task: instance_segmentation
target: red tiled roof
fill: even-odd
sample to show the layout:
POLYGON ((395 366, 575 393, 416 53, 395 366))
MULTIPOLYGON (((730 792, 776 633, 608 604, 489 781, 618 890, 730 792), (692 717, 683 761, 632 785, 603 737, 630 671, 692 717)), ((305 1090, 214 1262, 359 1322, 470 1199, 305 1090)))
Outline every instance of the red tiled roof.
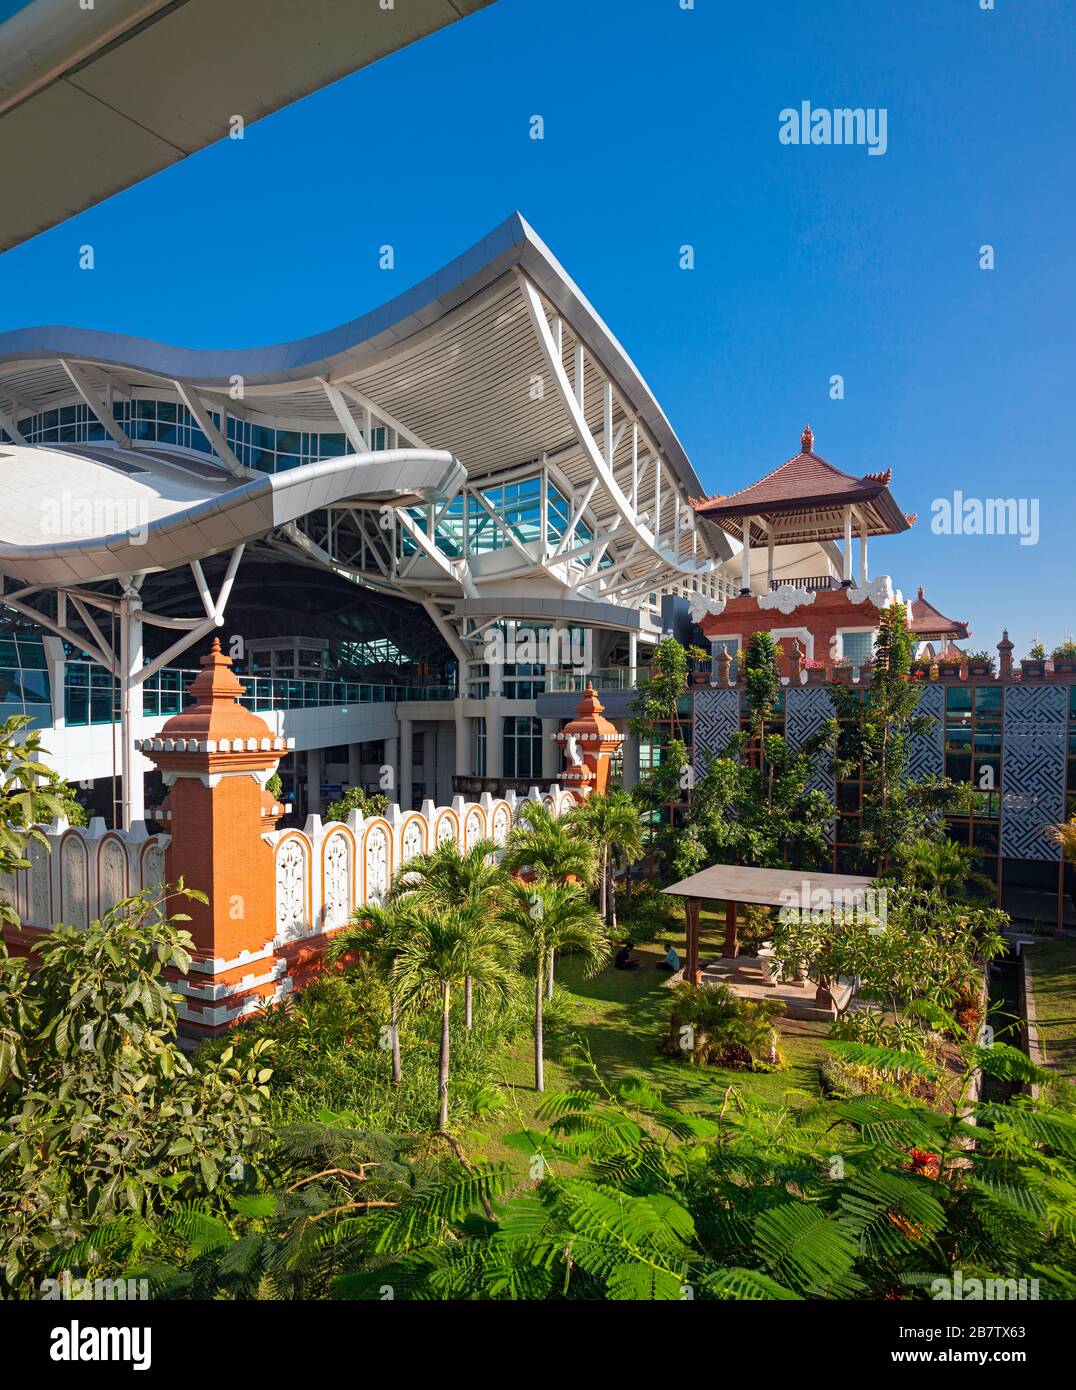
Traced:
POLYGON ((949 619, 924 598, 924 589, 920 585, 917 598, 911 601, 909 608, 909 630, 924 640, 929 638, 965 640, 971 635, 966 622, 949 619))
POLYGON ((732 494, 708 499, 696 506, 698 513, 720 525, 726 519, 760 516, 765 517, 814 511, 832 512, 850 504, 873 504, 874 523, 870 528, 873 534, 889 534, 907 529, 913 520, 901 512, 888 490, 893 471, 869 474, 857 478, 835 467, 813 451, 814 437, 809 425, 801 437, 801 452, 753 484, 732 494))

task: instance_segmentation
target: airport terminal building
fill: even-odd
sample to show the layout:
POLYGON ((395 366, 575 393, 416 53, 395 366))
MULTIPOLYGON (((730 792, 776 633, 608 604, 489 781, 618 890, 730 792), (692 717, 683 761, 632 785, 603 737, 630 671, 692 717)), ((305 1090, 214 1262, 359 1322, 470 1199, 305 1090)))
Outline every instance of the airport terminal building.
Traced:
MULTIPOLYGON (((122 827, 145 817, 147 765, 133 748, 174 712, 212 634, 219 635, 248 686, 248 701, 295 744, 282 772, 297 813, 317 812, 341 784, 378 785, 382 766, 396 768, 400 804, 451 796, 454 775, 527 786, 557 774, 560 754, 550 737, 571 714, 588 673, 622 720, 635 676, 664 629, 685 619, 689 603, 727 598, 739 585, 726 571, 738 547, 692 507, 704 490, 664 413, 617 339, 524 219, 514 216, 434 276, 364 317, 304 341, 243 352, 190 351, 78 329, 44 328, 0 334, 0 440, 6 484, 0 550, 4 590, 2 708, 33 714, 58 769, 82 787, 93 810, 122 827)), ((800 546, 781 556, 782 578, 832 566, 820 549, 800 546)), ((639 749, 627 747, 629 781, 639 749)))

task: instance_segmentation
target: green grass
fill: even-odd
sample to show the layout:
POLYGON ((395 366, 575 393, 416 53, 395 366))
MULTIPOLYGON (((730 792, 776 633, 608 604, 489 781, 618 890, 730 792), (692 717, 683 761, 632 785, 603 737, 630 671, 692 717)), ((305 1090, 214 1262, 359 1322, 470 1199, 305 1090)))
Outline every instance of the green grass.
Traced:
MULTIPOLYGON (((585 1043, 603 1080, 611 1086, 631 1075, 643 1075, 662 1090, 665 1100, 676 1107, 705 1113, 719 1111, 730 1084, 745 1094, 769 1101, 804 1105, 819 1097, 818 1063, 827 1052, 823 1041, 828 1025, 778 1020, 785 1069, 770 1073, 751 1073, 692 1065, 659 1055, 657 1045, 668 1026, 671 1001, 666 975, 654 968, 663 951, 657 942, 634 949, 643 962, 639 971, 618 972, 610 965, 588 981, 578 963, 569 958, 558 965, 557 980, 572 996, 572 1022, 546 1041, 545 1087, 547 1093, 590 1083, 578 1068, 579 1042, 585 1043)), ((503 1145, 502 1137, 525 1126, 546 1127, 534 1117, 541 1099, 533 1087, 533 1044, 525 1037, 507 1050, 503 1062, 503 1084, 508 1104, 502 1114, 477 1122, 470 1140, 476 1153, 521 1167, 525 1157, 503 1145)), ((703 920, 704 953, 716 953, 716 927, 703 920)))
POLYGON ((1061 937, 1026 948, 1031 965, 1031 978, 1039 1035, 1047 1066, 1066 1078, 1076 1077, 1076 942, 1061 937))

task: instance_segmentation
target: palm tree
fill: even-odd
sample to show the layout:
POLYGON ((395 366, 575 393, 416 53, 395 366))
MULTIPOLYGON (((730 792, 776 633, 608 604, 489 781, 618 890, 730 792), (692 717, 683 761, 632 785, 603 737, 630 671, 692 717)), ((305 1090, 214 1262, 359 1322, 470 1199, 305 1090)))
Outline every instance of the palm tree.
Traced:
POLYGON ((626 868, 643 855, 643 846, 638 808, 629 794, 618 789, 604 795, 592 795, 568 813, 566 820, 572 833, 593 846, 598 859, 600 892, 599 908, 602 918, 614 933, 616 929, 615 871, 618 860, 626 868))
POLYGON ((526 950, 535 959, 534 1054, 535 1090, 544 1091, 543 988, 554 951, 571 948, 582 957, 586 974, 593 974, 609 957, 609 946, 599 917, 590 904, 585 891, 573 884, 550 885, 537 882, 529 884, 518 880, 512 884, 508 900, 502 911, 502 920, 515 933, 526 950))
POLYGON ((402 949, 410 924, 406 904, 391 901, 385 905, 370 903, 358 910, 349 926, 337 934, 329 944, 326 954, 327 963, 334 964, 350 954, 361 953, 369 956, 388 988, 390 997, 390 1038, 393 1083, 397 1084, 401 1081, 402 1069, 399 1036, 399 999, 392 972, 397 957, 402 949))
POLYGON ((980 856, 977 850, 944 837, 935 839, 925 837, 911 841, 897 851, 897 871, 900 882, 925 889, 936 889, 947 899, 961 899, 966 897, 968 885, 972 885, 984 892, 992 894, 996 892, 996 884, 978 870, 980 856))
POLYGON ((439 999, 441 1011, 441 1033, 438 1088, 440 1130, 447 1132, 450 1058, 450 1015, 451 991, 470 977, 478 993, 487 992, 506 999, 514 977, 512 962, 517 943, 512 932, 498 918, 472 903, 444 912, 418 903, 406 905, 407 930, 392 967, 392 982, 402 1009, 421 1009, 439 999))
MULTIPOLYGON (((390 896, 395 899, 407 898, 436 910, 449 910, 469 904, 491 912, 508 881, 508 875, 495 858, 498 847, 492 839, 481 839, 462 853, 454 841, 445 841, 432 851, 408 860, 392 887, 390 896)), ((465 982, 465 1025, 470 1030, 473 1022, 473 989, 469 976, 465 982)))
MULTIPOLYGON (((596 864, 593 849, 587 842, 571 834, 564 820, 556 817, 540 802, 528 801, 520 811, 519 822, 510 833, 503 861, 505 868, 516 874, 527 873, 539 884, 553 885, 577 882, 589 889, 594 883, 596 864)), ((547 997, 551 998, 553 990, 555 952, 550 952, 548 962, 547 997)))

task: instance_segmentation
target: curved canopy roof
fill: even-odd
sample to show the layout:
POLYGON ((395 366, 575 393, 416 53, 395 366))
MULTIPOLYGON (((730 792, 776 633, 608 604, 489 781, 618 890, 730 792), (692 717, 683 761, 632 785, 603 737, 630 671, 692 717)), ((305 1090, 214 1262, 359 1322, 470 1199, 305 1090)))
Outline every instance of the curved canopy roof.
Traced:
POLYGON ((92 5, 70 0, 31 0, 0 25, 0 167, 19 174, 0 203, 0 252, 9 248, 230 134, 235 112, 249 124, 489 4, 493 0, 414 0, 388 7, 371 0, 305 0, 267 5, 266 0, 96 0, 92 5))
POLYGON ((314 462, 285 472, 243 479, 207 470, 192 472, 188 458, 83 445, 62 449, 0 446, 0 473, 5 499, 0 518, 0 571, 33 584, 54 585, 93 581, 175 567, 259 538, 315 509, 341 500, 408 505, 439 501, 459 490, 465 470, 444 451, 392 450, 314 462))
MULTIPOLYGON (((514 270, 523 269, 603 367, 652 434, 683 486, 698 496, 704 489, 671 425, 634 363, 543 241, 518 212, 445 267, 379 307, 333 329, 295 341, 248 349, 185 349, 145 339, 79 328, 46 326, 0 332, 0 407, 7 395, 33 403, 70 394, 71 385, 59 363, 65 359, 119 370, 133 381, 152 378, 183 382, 211 394, 231 394, 234 377, 243 379, 246 403, 263 414, 339 427, 320 382, 360 380, 365 393, 423 437, 448 448, 465 462, 470 475, 534 458, 550 441, 529 391, 531 369, 539 371, 514 270), (477 341, 496 339, 495 353, 475 352, 477 341)), ((600 433, 600 403, 593 392, 592 410, 600 433)), ((550 390, 549 415, 556 410, 550 390)))

